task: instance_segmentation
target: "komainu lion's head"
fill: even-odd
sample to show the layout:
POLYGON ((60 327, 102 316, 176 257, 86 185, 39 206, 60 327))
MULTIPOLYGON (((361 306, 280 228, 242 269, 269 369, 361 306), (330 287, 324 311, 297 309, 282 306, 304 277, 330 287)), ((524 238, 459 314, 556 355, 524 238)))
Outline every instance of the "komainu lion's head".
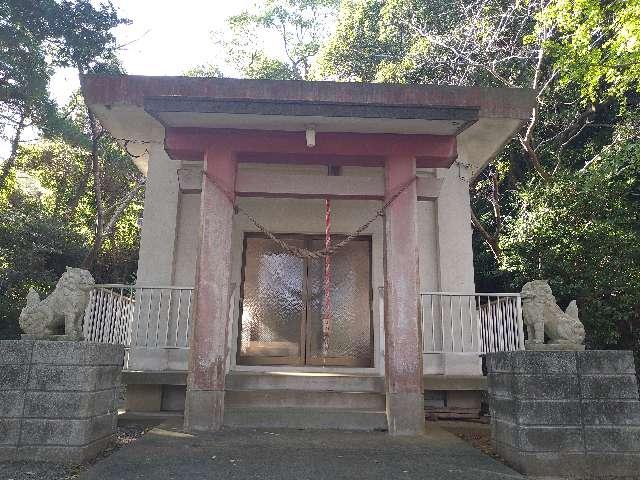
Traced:
POLYGON ((88 291, 95 285, 95 281, 90 272, 84 269, 71 267, 66 266, 66 270, 57 283, 56 288, 62 288, 74 290, 88 291))
POLYGON ((522 289, 522 293, 523 297, 528 298, 534 297, 541 298, 554 298, 551 287, 549 285, 547 280, 534 280, 525 284, 522 289))
POLYGON ((528 325, 544 322, 544 315, 545 305, 551 303, 555 304, 555 298, 549 285, 547 280, 535 280, 529 282, 524 285, 521 291, 522 295, 522 303, 524 323, 528 325))

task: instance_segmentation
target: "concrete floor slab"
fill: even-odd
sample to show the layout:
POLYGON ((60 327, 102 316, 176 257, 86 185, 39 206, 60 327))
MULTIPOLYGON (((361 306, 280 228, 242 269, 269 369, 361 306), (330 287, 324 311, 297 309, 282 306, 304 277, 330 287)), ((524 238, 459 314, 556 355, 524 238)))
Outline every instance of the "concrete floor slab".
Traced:
POLYGON ((465 442, 437 427, 429 425, 426 435, 410 437, 392 437, 382 432, 353 432, 322 430, 281 430, 227 429, 215 434, 186 434, 180 427, 165 424, 152 430, 141 439, 99 462, 81 476, 81 480, 166 479, 276 479, 280 480, 351 479, 357 478, 378 479, 464 480, 513 479, 524 478, 513 470, 475 449, 465 442))

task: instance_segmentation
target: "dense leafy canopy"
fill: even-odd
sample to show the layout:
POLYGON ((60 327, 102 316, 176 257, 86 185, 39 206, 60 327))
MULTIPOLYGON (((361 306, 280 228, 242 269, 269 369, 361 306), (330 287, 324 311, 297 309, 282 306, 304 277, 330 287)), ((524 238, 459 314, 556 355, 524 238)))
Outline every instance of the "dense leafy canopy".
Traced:
POLYGON ((594 346, 636 348, 640 339, 638 320, 640 313, 640 144, 637 135, 640 130, 640 117, 636 113, 622 120, 617 127, 610 143, 580 169, 575 171, 562 170, 551 183, 531 181, 517 190, 515 200, 517 208, 509 222, 509 231, 502 241, 502 267, 512 273, 515 285, 520 284, 531 278, 549 278, 557 296, 565 303, 575 297, 582 308, 590 344, 594 346))
POLYGON ((538 28, 552 29, 557 33, 546 41, 546 46, 554 60, 554 66, 558 69, 561 83, 565 85, 572 83, 579 88, 584 100, 594 102, 604 97, 611 96, 625 97, 630 91, 637 90, 640 80, 640 0, 616 0, 610 1, 588 0, 555 0, 539 16, 538 28))
POLYGON ((0 5, 0 109, 4 127, 8 122, 16 125, 30 121, 42 128, 50 127, 52 118, 56 115, 55 106, 49 97, 48 84, 55 67, 72 67, 84 72, 102 68, 104 65, 117 63, 115 59, 115 38, 111 32, 114 27, 126 21, 118 17, 111 3, 100 4, 96 9, 89 0, 1 0, 0 5))
POLYGON ((515 87, 528 87, 537 93, 538 102, 527 125, 484 172, 477 172, 471 184, 477 288, 486 291, 516 290, 532 278, 549 278, 562 304, 577 297, 592 348, 617 346, 637 349, 640 326, 640 200, 638 83, 640 68, 640 6, 638 0, 459 0, 455 1, 391 0, 344 0, 341 6, 337 30, 321 51, 319 66, 324 77, 346 80, 515 87))

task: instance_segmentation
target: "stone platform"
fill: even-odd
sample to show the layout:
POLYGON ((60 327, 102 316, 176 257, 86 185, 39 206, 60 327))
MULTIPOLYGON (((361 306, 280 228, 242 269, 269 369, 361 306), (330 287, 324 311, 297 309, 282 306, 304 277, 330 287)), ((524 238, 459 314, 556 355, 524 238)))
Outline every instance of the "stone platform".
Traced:
POLYGON ((83 342, 37 340, 0 340, 0 461, 11 460, 27 460, 46 461, 73 464, 82 462, 94 456, 109 443, 115 431, 117 420, 117 406, 124 350, 123 346, 83 342))
POLYGON ((517 470, 528 475, 542 476, 590 478, 636 476, 640 470, 640 404, 633 355, 627 351, 519 351, 487 354, 488 386, 492 428, 492 439, 499 454, 517 470))

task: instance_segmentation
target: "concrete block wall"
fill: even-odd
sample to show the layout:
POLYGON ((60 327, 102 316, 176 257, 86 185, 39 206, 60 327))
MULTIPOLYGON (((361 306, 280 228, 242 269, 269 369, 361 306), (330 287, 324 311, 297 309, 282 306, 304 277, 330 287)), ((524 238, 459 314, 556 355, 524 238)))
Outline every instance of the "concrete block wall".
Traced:
POLYGON ((518 470, 528 475, 567 476, 582 478, 596 478, 612 476, 634 476, 640 469, 640 404, 633 355, 626 351, 537 352, 522 351, 487 354, 488 386, 492 433, 492 439, 498 453, 518 470))
POLYGON ((94 456, 108 444, 115 432, 117 417, 117 408, 124 351, 123 346, 82 342, 31 340, 0 340, 0 460, 30 460, 69 463, 80 463, 94 456))

